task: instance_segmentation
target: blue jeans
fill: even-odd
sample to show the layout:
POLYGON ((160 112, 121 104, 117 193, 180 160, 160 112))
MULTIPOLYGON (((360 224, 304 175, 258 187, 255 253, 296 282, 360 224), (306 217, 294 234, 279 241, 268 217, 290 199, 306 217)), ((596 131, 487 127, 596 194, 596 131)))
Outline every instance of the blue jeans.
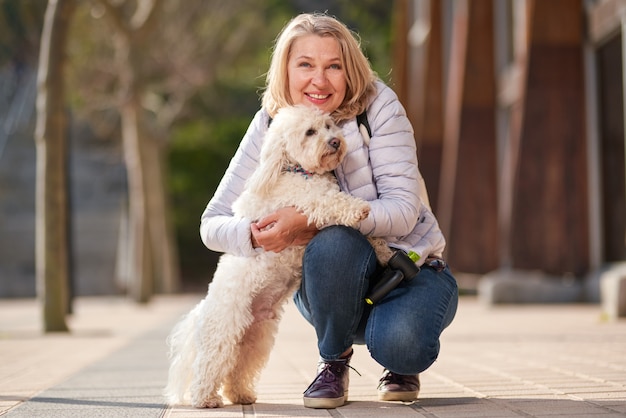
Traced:
POLYGON ((458 302, 458 291, 456 281, 447 268, 440 272, 428 267, 422 267, 417 275, 410 281, 405 280, 374 306, 367 305, 364 301, 371 279, 378 266, 373 248, 362 234, 354 229, 342 226, 333 226, 321 230, 307 245, 303 260, 303 277, 301 286, 294 296, 295 304, 306 320, 314 326, 317 335, 320 357, 325 360, 334 360, 354 344, 366 344, 372 357, 385 368, 395 373, 408 375, 421 373, 433 364, 437 358, 440 346, 439 339, 442 332, 454 319, 458 302))

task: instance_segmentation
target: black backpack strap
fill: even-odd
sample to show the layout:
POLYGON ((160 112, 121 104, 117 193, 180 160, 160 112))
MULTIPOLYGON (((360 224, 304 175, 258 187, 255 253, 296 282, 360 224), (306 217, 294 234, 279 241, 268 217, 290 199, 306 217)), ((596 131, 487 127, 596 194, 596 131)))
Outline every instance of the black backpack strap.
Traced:
POLYGON ((357 125, 363 125, 366 129, 370 138, 371 138, 372 134, 370 126, 368 121, 366 109, 364 111, 356 116, 357 125))

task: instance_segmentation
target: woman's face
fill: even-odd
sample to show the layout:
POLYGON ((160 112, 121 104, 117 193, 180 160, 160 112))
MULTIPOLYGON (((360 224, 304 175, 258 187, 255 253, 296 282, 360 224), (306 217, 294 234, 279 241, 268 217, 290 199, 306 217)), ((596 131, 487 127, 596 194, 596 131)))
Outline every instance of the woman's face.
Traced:
POLYGON ((340 106, 344 99, 347 87, 344 69, 342 67, 341 54, 338 41, 331 37, 323 37, 315 35, 307 35, 296 39, 292 45, 287 66, 287 71, 290 96, 294 104, 306 104, 313 105, 325 112, 330 113, 334 111, 340 106))

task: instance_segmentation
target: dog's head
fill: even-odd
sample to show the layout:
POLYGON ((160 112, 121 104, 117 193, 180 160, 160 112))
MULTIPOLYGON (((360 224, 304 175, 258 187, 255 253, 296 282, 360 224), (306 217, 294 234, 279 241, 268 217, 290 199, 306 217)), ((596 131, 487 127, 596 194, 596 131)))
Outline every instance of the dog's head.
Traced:
POLYGON ((260 165, 248 185, 260 192, 269 191, 281 173, 290 167, 298 166, 312 174, 320 174, 332 171, 340 164, 346 153, 346 144, 341 130, 334 122, 330 116, 316 108, 297 105, 280 109, 270 125, 261 150, 260 165))
POLYGON ((261 155, 261 161, 275 159, 277 152, 283 152, 281 157, 283 165, 294 165, 299 164, 306 171, 317 174, 325 173, 333 170, 339 165, 346 153, 346 146, 341 129, 337 127, 330 116, 315 108, 300 105, 282 108, 275 117, 270 126, 261 155))

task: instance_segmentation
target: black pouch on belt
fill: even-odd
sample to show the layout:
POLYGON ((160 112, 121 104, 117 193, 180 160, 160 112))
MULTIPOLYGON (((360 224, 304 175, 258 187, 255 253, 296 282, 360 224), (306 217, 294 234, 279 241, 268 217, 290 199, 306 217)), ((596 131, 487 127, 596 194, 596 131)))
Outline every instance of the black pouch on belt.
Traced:
POLYGON ((376 275, 378 278, 373 280, 365 300, 368 305, 373 305, 379 301, 392 290, 400 284, 404 280, 410 280, 419 273, 420 269, 410 257, 403 251, 398 250, 390 259, 386 268, 380 268, 381 272, 376 275))

